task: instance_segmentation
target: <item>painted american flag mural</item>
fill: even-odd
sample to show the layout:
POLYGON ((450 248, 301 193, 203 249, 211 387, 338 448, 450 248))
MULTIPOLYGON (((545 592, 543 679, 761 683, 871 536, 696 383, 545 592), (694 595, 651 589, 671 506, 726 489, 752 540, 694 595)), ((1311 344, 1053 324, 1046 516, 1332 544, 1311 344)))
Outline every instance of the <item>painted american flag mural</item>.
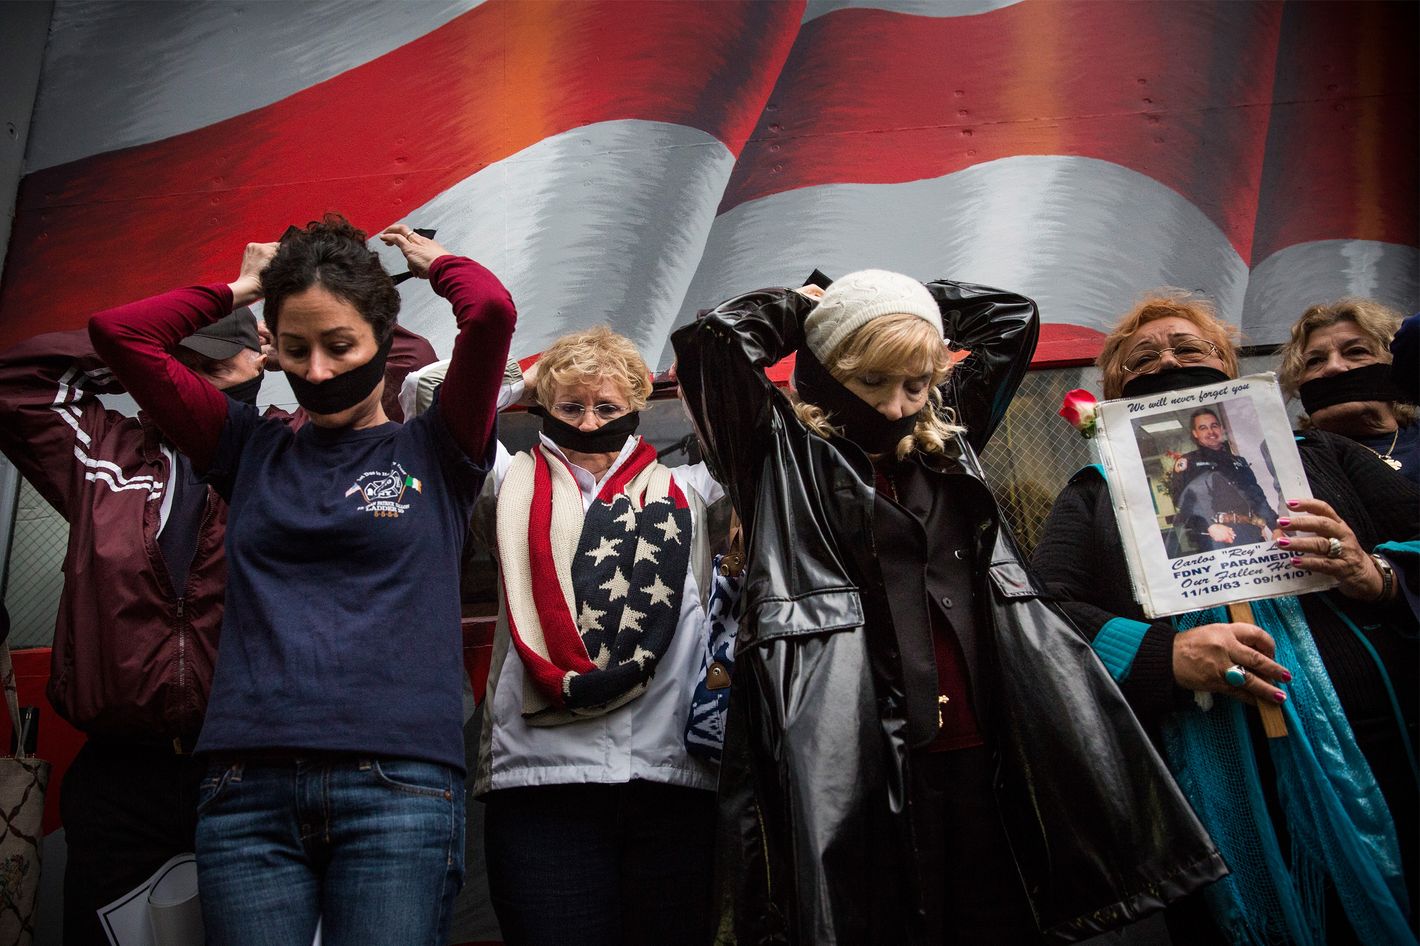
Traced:
MULTIPOLYGON (((1392 3, 913 0, 737 3, 611 0, 443 2, 115 3, 57 2, 0 298, 0 346, 41 331, 79 325, 94 310, 176 285, 233 278, 242 245, 337 209, 371 232, 397 221, 438 229, 441 243, 486 263, 507 282, 522 314, 514 354, 533 354, 562 332, 604 321, 633 338, 654 365, 668 365, 670 329, 733 292, 871 265, 1005 286, 1035 296, 1047 323, 1038 360, 1094 355, 1100 332, 1141 290, 1164 283, 1208 291, 1254 343, 1277 342, 1306 303, 1350 293, 1376 296, 1412 312, 1420 302, 1416 5, 1392 3)), ((403 320, 448 353, 453 320, 423 284, 405 283, 403 320)))

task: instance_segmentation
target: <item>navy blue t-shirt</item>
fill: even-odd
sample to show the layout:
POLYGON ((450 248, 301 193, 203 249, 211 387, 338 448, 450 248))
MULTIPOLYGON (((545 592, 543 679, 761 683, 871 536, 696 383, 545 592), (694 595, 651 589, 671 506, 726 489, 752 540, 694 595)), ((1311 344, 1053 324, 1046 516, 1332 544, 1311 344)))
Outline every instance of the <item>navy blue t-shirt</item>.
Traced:
POLYGON ((294 433, 286 423, 263 419, 254 407, 229 400, 228 416, 208 478, 230 504, 225 547, 229 566, 222 635, 207 714, 197 747, 200 752, 236 752, 269 749, 309 749, 429 760, 464 770, 459 574, 461 554, 474 501, 492 460, 494 439, 480 465, 467 459, 446 428, 438 405, 407 424, 390 423, 362 430, 320 428, 309 422, 294 433))

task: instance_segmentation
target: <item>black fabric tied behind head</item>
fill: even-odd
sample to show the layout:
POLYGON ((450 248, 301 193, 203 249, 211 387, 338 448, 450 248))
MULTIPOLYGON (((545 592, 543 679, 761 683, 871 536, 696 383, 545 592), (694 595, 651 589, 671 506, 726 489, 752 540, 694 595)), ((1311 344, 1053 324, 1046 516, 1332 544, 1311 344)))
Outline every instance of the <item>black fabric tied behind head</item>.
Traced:
POLYGON ((845 437, 870 454, 882 454, 893 450, 900 441, 914 432, 921 410, 893 421, 889 419, 834 378, 805 344, 797 351, 794 374, 794 387, 800 399, 823 409, 829 416, 829 422, 843 430, 845 437))
POLYGON ((1207 385, 1232 380, 1229 376, 1219 369, 1203 365, 1185 365, 1148 374, 1132 376, 1124 385, 1121 392, 1123 397, 1138 397, 1207 385))
POLYGON ((385 364, 393 343, 393 331, 368 362, 319 383, 310 382, 289 371, 285 372, 298 402, 308 412, 327 415, 341 412, 357 405, 374 390, 384 376, 385 364))
POLYGON ((225 388, 222 393, 234 400, 255 406, 265 374, 264 369, 254 377, 244 382, 225 388))
POLYGON ((1360 401, 1394 402, 1401 399, 1400 393, 1393 383, 1390 364, 1374 363, 1327 376, 1316 378, 1300 385, 1299 392, 1304 410, 1309 414, 1321 409, 1339 404, 1360 401))
POLYGON ((537 404, 528 409, 529 414, 542 417, 542 432, 559 447, 581 453, 610 453, 620 451, 628 437, 633 436, 639 425, 639 412, 632 411, 591 431, 584 431, 553 416, 551 412, 537 404))

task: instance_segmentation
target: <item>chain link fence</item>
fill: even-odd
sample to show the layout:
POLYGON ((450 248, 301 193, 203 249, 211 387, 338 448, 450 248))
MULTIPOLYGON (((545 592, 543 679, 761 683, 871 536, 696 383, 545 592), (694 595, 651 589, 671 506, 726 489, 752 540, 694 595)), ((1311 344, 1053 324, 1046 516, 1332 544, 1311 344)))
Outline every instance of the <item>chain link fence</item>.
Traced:
MULTIPOLYGON (((1027 372, 1003 421, 980 457, 992 490, 1024 554, 1028 557, 1039 542, 1054 499, 1074 473, 1093 461, 1088 442, 1058 414, 1066 392, 1080 387, 1100 397, 1102 393, 1099 371, 1091 365, 1077 368, 1045 369, 1027 372)), ((1241 357, 1239 374, 1244 375, 1275 370, 1278 360, 1272 351, 1241 357)), ((1295 427, 1300 405, 1294 400, 1287 405, 1295 427)))
POLYGON ((68 523, 26 482, 21 479, 5 587, 5 603, 11 619, 10 646, 14 648, 49 646, 52 641, 60 593, 64 579, 62 566, 68 539, 68 523))
POLYGON ((1092 367, 1028 371, 1002 422, 980 457, 994 495, 1023 553, 1029 556, 1039 541, 1054 499, 1073 473, 1092 462, 1088 442, 1057 413, 1067 391, 1077 388, 1099 391, 1098 370, 1092 367))

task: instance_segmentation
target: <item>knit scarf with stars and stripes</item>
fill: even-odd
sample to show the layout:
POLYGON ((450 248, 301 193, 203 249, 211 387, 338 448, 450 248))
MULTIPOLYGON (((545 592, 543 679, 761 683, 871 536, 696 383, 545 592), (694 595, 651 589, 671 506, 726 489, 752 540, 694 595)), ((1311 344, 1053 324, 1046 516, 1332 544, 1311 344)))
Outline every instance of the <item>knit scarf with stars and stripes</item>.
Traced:
POLYGON ((622 465, 610 473, 584 514, 582 495, 565 461, 542 445, 515 458, 503 482, 497 505, 497 540, 509 630, 526 672, 523 715, 533 724, 552 725, 611 711, 645 692, 677 628, 693 538, 690 506, 667 468, 657 462, 655 449, 643 439, 622 465))

